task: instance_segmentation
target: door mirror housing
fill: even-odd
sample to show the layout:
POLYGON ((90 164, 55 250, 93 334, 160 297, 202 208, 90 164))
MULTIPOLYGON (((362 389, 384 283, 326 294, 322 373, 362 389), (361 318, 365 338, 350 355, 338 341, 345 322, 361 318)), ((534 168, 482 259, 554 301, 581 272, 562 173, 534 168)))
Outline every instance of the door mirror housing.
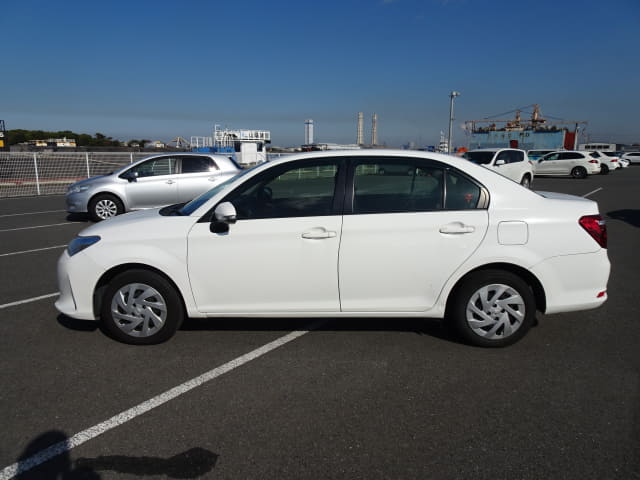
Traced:
POLYGON ((227 225, 236 223, 237 219, 237 213, 235 208, 233 204, 229 202, 223 202, 216 207, 214 211, 214 222, 219 223, 227 224, 227 225))
POLYGON ((138 177, 138 172, 131 170, 127 170, 129 171, 124 172, 120 177, 129 181, 130 182, 136 182, 138 177))
POLYGON ((495 166, 500 166, 505 164, 506 163, 505 160, 501 159, 495 161, 495 166))

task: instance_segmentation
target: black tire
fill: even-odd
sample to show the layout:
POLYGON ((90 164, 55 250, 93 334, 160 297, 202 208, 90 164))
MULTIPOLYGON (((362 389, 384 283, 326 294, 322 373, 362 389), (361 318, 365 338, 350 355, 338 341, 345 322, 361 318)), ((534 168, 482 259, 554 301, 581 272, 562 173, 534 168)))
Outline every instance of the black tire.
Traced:
POLYGON ((571 176, 574 178, 581 179, 586 178, 588 174, 585 168, 583 167, 574 167, 571 172, 571 176))
POLYGON ((485 270, 470 273, 456 289, 448 306, 446 320, 462 340, 472 345, 484 347, 502 347, 513 344, 522 338, 534 323, 536 307, 534 295, 528 284, 520 277, 508 271, 496 270, 485 270), (482 297, 483 291, 488 301, 483 302, 482 297))
POLYGON ((156 273, 140 269, 134 269, 122 273, 113 278, 109 283, 102 298, 101 313, 101 323, 106 333, 117 340, 127 344, 144 345, 158 344, 166 341, 173 336, 184 320, 185 314, 184 307, 180 296, 176 289, 167 279, 156 273))
POLYGON ((610 171, 607 165, 601 164, 601 170, 600 174, 602 175, 606 175, 610 173, 610 171))
POLYGON ((525 174, 520 182, 522 186, 529 189, 531 186, 531 177, 527 174, 525 174))
POLYGON ((103 193, 94 196, 90 201, 88 207, 89 213, 92 219, 96 222, 98 222, 112 217, 124 213, 124 207, 122 201, 116 196, 111 194, 103 193))

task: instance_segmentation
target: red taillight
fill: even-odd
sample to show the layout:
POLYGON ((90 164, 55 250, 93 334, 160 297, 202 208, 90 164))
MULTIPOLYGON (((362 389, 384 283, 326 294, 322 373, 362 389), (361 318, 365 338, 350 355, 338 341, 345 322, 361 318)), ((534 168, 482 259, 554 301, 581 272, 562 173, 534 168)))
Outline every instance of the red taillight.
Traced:
POLYGON ((599 161, 594 159, 590 160, 589 159, 589 163, 593 163, 595 164, 599 163, 599 161))
POLYGON ((618 162, 618 159, 612 159, 611 162, 618 162))
POLYGON ((606 224, 600 215, 590 215, 588 216, 584 216, 579 219, 579 223, 602 248, 607 248, 607 233, 606 224))

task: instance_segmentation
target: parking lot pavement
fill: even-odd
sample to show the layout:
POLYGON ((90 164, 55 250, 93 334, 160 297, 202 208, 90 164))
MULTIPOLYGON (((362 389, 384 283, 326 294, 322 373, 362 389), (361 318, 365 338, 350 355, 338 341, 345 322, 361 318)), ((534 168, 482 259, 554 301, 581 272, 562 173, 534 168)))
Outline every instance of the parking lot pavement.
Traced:
MULTIPOLYGON (((437 322, 400 319, 328 320, 310 332, 127 421, 29 471, 20 478, 141 478, 364 478, 627 479, 640 478, 640 358, 637 347, 640 313, 636 297, 639 268, 640 222, 640 167, 582 180, 536 178, 533 188, 584 195, 590 193, 607 219, 612 270, 608 302, 598 310, 538 317, 539 323, 521 342, 502 350, 477 349, 455 342, 446 335, 437 322)), ((0 309, 0 407, 3 430, 0 440, 0 470, 116 416, 204 373, 210 372, 294 331, 307 331, 309 320, 189 319, 171 342, 153 347, 131 347, 110 340, 92 324, 58 316, 50 298, 0 309)), ((44 248, 66 244, 85 223, 1 232, 9 229, 68 222, 61 197, 0 200, 0 254, 44 248), (26 216, 30 221, 2 215, 55 210, 26 216)), ((55 263, 62 249, 58 248, 0 257, 1 278, 0 305, 56 292, 55 263)))

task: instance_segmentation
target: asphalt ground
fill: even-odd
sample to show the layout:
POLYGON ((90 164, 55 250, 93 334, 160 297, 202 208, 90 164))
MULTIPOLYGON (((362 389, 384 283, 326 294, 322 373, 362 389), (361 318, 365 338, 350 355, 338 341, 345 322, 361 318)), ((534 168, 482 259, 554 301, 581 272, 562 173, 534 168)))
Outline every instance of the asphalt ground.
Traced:
POLYGON ((67 217, 62 196, 0 199, 0 473, 0 478, 9 478, 11 466, 23 468, 51 445, 63 446, 60 454, 17 477, 33 479, 212 478, 237 479, 640 479, 640 311, 638 304, 640 229, 640 166, 586 179, 535 178, 534 189, 585 195, 597 200, 609 226, 609 254, 612 264, 608 301, 598 310, 544 316, 522 341, 506 349, 488 350, 460 344, 446 334, 437 321, 396 319, 328 320, 310 330, 308 319, 188 320, 172 340, 159 346, 137 347, 120 344, 105 336, 93 323, 72 320, 56 313, 53 303, 57 291, 55 265, 64 245, 90 222, 81 217, 67 217), (256 358, 245 355, 294 331, 309 332, 256 358), (182 384, 173 398, 148 411, 150 400, 182 384), (188 391, 183 383, 208 372, 213 379, 188 391), (214 369, 228 366, 226 374, 214 369), (100 423, 116 417, 109 426, 100 423))

